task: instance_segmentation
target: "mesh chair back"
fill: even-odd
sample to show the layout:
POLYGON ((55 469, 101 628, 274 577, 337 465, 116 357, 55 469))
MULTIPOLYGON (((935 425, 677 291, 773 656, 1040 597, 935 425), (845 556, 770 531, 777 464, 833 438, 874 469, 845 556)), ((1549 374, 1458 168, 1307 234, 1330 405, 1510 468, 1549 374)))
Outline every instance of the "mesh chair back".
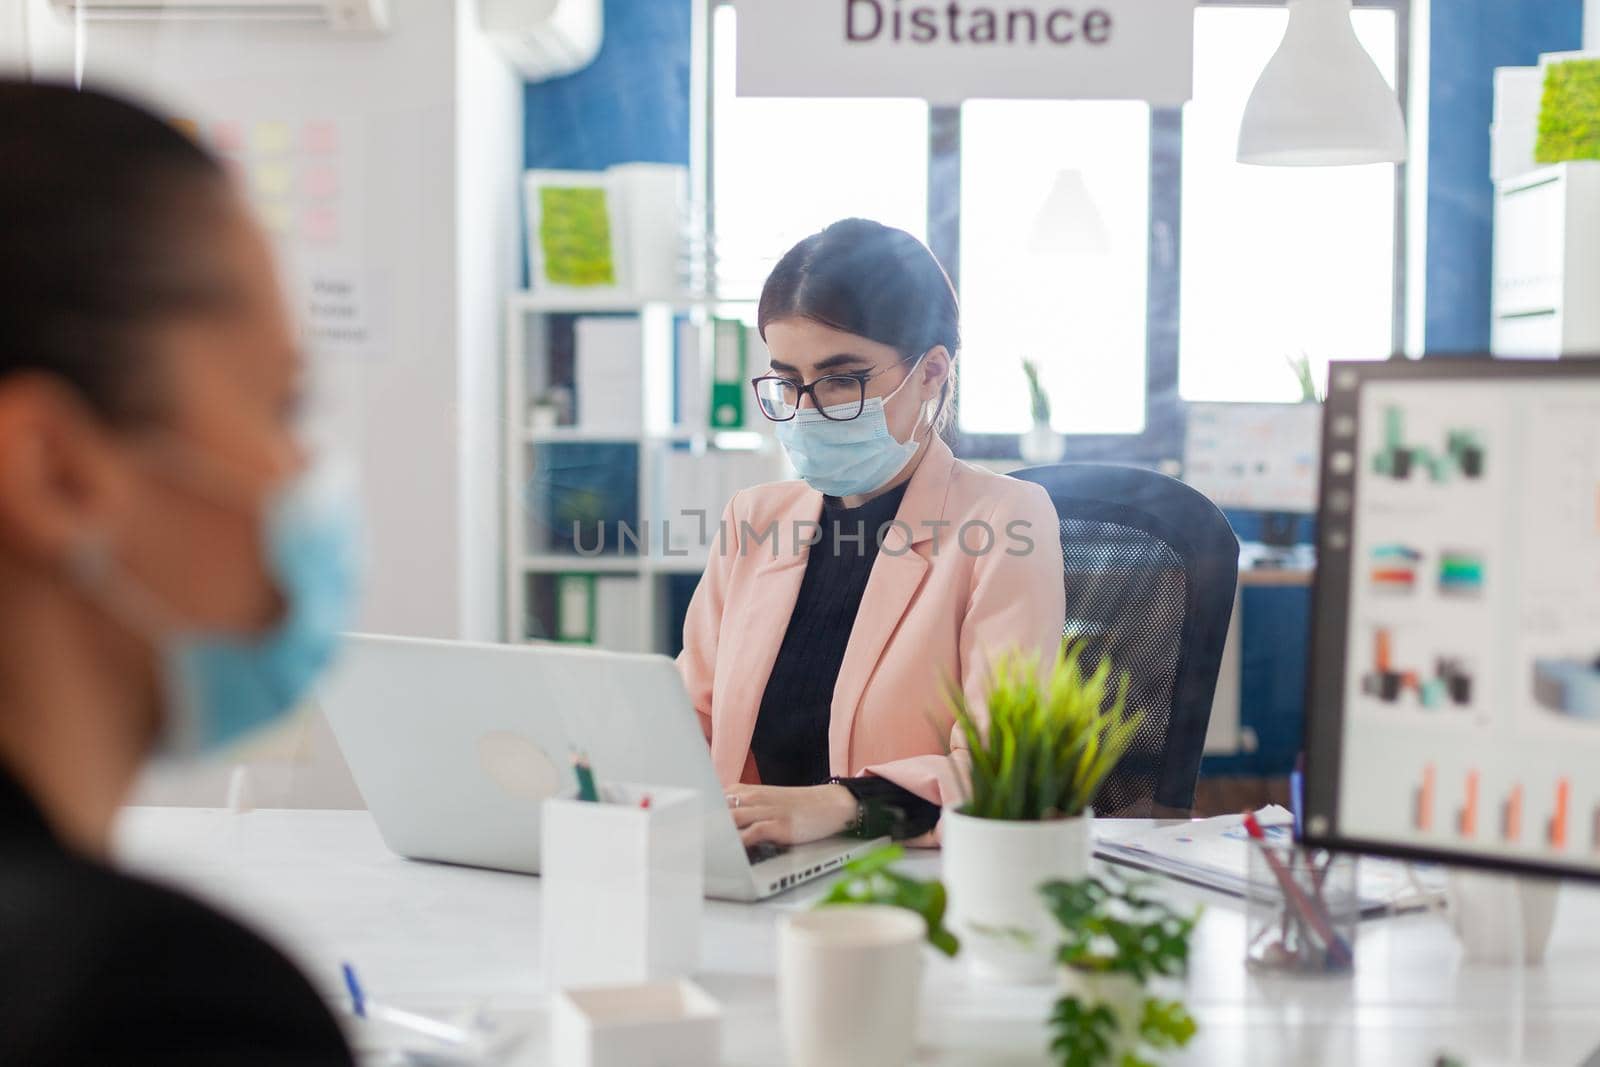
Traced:
POLYGON ((1190 810, 1237 583, 1239 543, 1224 515, 1207 498, 1182 482, 1145 469, 1088 463, 1046 466, 1019 471, 1015 476, 1044 486, 1057 509, 1065 571, 1066 616, 1062 633, 1083 644, 1086 666, 1108 656, 1116 673, 1129 675, 1128 707, 1141 715, 1141 724, 1132 746, 1101 789, 1094 808, 1103 815, 1146 816, 1156 808, 1190 810))

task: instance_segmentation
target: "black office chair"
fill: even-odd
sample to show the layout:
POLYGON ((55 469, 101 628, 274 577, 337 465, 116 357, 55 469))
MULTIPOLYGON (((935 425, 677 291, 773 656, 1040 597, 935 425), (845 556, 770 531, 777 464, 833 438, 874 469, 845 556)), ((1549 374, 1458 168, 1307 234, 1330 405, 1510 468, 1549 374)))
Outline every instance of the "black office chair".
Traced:
POLYGON ((1082 643, 1087 666, 1109 656, 1116 674, 1129 674, 1128 707, 1144 717, 1130 750, 1105 783, 1095 802, 1096 813, 1114 816, 1144 816, 1191 810, 1213 698, 1237 586, 1239 543, 1227 520, 1211 501, 1184 483, 1146 469, 1086 463, 1036 467, 1014 473, 1046 488, 1060 517, 1060 536, 1065 565, 1066 615, 1063 634, 1082 643))

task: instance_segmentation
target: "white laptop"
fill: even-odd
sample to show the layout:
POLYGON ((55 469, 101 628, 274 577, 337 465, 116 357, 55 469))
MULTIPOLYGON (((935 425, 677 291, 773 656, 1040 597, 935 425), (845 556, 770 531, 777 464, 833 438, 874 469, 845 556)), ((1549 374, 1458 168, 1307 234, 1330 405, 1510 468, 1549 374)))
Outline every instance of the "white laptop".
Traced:
POLYGON ((353 634, 347 641, 339 665, 320 691, 320 702, 387 846, 404 857, 531 873, 539 871, 540 806, 545 797, 573 793, 572 753, 586 753, 598 780, 694 789, 705 799, 706 895, 743 902, 761 899, 832 871, 882 842, 834 837, 751 863, 732 820, 699 723, 673 660, 663 656, 625 654, 557 646, 491 645, 353 634))

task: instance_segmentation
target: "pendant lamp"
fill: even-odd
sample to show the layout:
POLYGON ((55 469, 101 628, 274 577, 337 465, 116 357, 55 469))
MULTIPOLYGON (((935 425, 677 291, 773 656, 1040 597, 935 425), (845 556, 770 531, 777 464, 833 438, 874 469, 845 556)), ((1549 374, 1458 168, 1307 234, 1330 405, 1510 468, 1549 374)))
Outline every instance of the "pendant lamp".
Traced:
POLYGON ((1240 130, 1237 157, 1240 163, 1277 166, 1330 166, 1404 162, 1407 153, 1406 132, 1398 98, 1356 36, 1351 18, 1353 0, 1288 0, 1289 19, 1284 38, 1259 79, 1246 106, 1240 130))
POLYGON ((1028 250, 1037 254, 1095 257, 1109 255, 1110 241, 1107 226, 1087 186, 1082 171, 1075 169, 1064 169, 1059 171, 1049 193, 1036 218, 1031 231, 1028 250))

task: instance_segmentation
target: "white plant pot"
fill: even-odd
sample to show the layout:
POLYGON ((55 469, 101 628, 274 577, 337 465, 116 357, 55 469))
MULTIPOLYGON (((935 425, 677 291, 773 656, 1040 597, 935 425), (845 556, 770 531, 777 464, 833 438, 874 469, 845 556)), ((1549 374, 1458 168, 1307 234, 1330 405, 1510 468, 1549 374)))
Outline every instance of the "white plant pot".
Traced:
POLYGON ((1032 428, 1021 436, 1019 443, 1019 452, 1022 459, 1030 465, 1048 464, 1058 462, 1065 453, 1066 441, 1063 435, 1053 430, 1048 423, 1035 423, 1032 428))
POLYGON ((942 823, 943 875, 949 897, 950 926, 962 942, 962 955, 977 978, 1004 983, 1047 983, 1055 970, 1054 958, 1061 939, 1058 924, 1047 908, 1038 888, 1051 880, 1078 880, 1088 875, 1092 847, 1091 816, 1045 821, 1009 821, 977 818, 946 809, 942 823))
POLYGON ((1065 966, 1058 970, 1060 992, 1065 996, 1077 997, 1088 1010, 1102 1004, 1110 1008, 1118 1027, 1106 1063, 1120 1063, 1124 1054, 1137 1052, 1140 1040, 1139 1029, 1146 994, 1139 982, 1130 975, 1117 973, 1099 974, 1080 971, 1065 966))

